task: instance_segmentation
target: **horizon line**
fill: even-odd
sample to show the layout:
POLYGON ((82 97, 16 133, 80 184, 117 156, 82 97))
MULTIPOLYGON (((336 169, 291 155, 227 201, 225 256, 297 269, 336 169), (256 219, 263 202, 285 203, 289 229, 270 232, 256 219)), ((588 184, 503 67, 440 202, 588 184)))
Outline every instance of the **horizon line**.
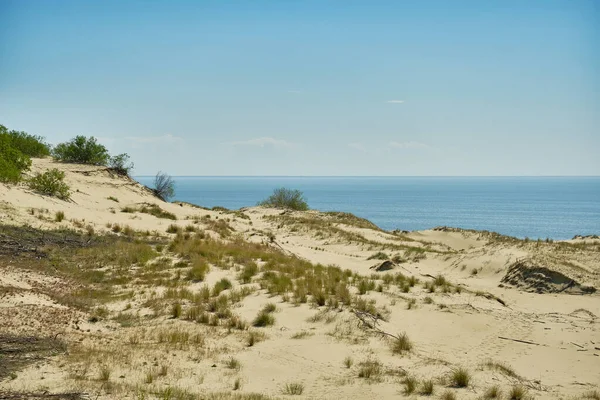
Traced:
MULTIPOLYGON (((600 175, 171 175, 172 177, 185 178, 270 178, 600 178, 600 175)), ((151 177, 155 177, 155 175, 130 175, 133 177, 138 177, 142 178, 151 177)))

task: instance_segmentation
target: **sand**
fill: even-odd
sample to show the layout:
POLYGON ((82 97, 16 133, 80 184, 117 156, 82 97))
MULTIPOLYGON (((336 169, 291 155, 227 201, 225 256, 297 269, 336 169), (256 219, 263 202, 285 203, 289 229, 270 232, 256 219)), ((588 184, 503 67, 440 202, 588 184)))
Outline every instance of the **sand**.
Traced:
MULTIPOLYGON (((44 293, 48 290, 70 285, 49 273, 22 270, 5 257, 0 260, 0 332, 45 335, 61 335, 70 344, 84 345, 104 355, 111 368, 109 381, 115 384, 110 390, 97 379, 100 366, 91 364, 89 378, 76 380, 71 358, 61 353, 25 367, 0 383, 0 390, 56 393, 75 390, 97 399, 133 398, 143 392, 147 399, 168 388, 195 393, 260 393, 278 398, 292 397, 284 392, 287 383, 302 383, 304 390, 293 398, 332 399, 382 399, 420 396, 403 394, 405 375, 435 380, 435 397, 449 390, 459 399, 479 399, 490 386, 498 385, 506 396, 513 385, 524 385, 532 397, 542 399, 571 399, 600 388, 600 294, 592 288, 600 288, 600 240, 585 237, 561 243, 525 242, 481 232, 444 228, 400 234, 336 222, 327 215, 312 211, 300 213, 254 207, 242 210, 244 219, 229 212, 204 209, 185 204, 162 202, 139 184, 100 167, 56 163, 50 159, 35 159, 31 173, 57 167, 64 171, 73 196, 68 202, 30 192, 25 186, 0 186, 0 224, 52 229, 59 227, 110 234, 114 225, 168 237, 167 226, 174 224, 183 228, 194 221, 216 238, 212 222, 226 219, 236 235, 248 241, 267 244, 311 262, 337 266, 362 275, 383 274, 370 269, 382 261, 370 258, 380 245, 405 246, 428 249, 424 258, 398 247, 383 252, 403 258, 390 272, 416 276, 423 284, 439 274, 462 291, 458 293, 429 292, 420 287, 405 294, 395 291, 370 291, 365 296, 390 313, 377 327, 390 334, 407 333, 415 347, 408 355, 392 354, 388 341, 362 326, 350 309, 330 311, 305 304, 298 306, 258 289, 235 307, 237 315, 250 321, 266 303, 276 303, 276 325, 261 329, 268 338, 249 348, 244 342, 247 332, 224 333, 217 329, 206 331, 204 326, 165 316, 150 319, 153 310, 143 306, 144 292, 134 301, 116 300, 106 305, 112 314, 125 310, 149 317, 136 326, 121 326, 110 318, 89 323, 90 314, 59 303, 44 293), (200 346, 189 344, 163 349, 153 338, 161 330, 177 329, 205 335, 207 344, 200 346), (177 220, 161 219, 148 214, 120 212, 123 207, 138 207, 152 203, 177 216, 177 220), (385 371, 379 379, 367 380, 357 377, 361 361, 378 360, 385 371), (460 366, 468 369, 473 377, 468 388, 453 388, 447 377, 460 366), (169 372, 146 383, 149 370, 164 366, 169 372), (329 222, 325 225, 290 224, 295 217, 329 222), (510 366, 514 372, 511 376, 484 363, 510 366), (240 369, 229 369, 224 365, 232 356, 242 364, 240 369), (65 212, 65 220, 56 223, 54 216, 57 211, 65 212), (321 311, 325 318, 313 323, 308 319, 321 311), (343 363, 348 356, 354 361, 349 369, 343 363), (575 243, 586 243, 580 248, 567 247, 575 243), (237 379, 242 388, 231 391, 237 379), (346 232, 346 236, 334 233, 333 228, 346 232), (136 335, 142 344, 132 344, 136 335), (304 338, 292 337, 305 331, 304 338)), ((242 286, 234 269, 212 268, 204 283, 190 284, 191 291, 228 277, 237 289, 242 286)))

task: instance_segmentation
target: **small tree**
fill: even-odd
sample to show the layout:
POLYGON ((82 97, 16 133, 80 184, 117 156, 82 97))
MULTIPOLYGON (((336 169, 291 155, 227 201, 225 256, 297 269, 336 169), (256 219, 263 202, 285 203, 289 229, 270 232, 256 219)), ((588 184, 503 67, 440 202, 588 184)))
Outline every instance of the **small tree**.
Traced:
POLYGON ((57 169, 53 169, 42 173, 38 173, 27 182, 29 188, 44 195, 53 196, 63 200, 66 200, 70 198, 69 187, 64 181, 65 173, 57 169))
POLYGON ((121 175, 129 175, 134 168, 134 164, 130 161, 130 157, 127 153, 123 153, 116 156, 111 157, 109 160, 108 167, 115 171, 117 173, 121 175))
POLYGON ((60 161, 70 163, 76 163, 96 165, 106 165, 109 160, 109 154, 107 149, 103 145, 98 143, 95 137, 77 136, 68 142, 59 144, 54 148, 53 153, 54 157, 60 161))
POLYGON ((0 182, 9 183, 16 183, 20 181, 22 172, 27 171, 31 165, 31 161, 29 157, 17 149, 12 146, 12 142, 9 135, 0 131, 0 182))
POLYGON ((157 197, 164 201, 169 201, 175 194, 175 183, 171 176, 160 171, 155 175, 154 187, 153 191, 157 197))
POLYGON ((301 191, 282 188, 277 188, 270 197, 258 203, 257 205, 275 208, 280 208, 304 211, 309 209, 308 205, 301 191))

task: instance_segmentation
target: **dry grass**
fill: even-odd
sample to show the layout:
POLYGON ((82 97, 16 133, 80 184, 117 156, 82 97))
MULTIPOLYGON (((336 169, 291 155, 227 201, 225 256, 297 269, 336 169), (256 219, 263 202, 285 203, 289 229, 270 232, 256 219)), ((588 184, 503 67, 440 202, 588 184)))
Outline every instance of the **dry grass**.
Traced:
POLYGON ((497 399, 501 397, 501 391, 499 387, 500 386, 495 385, 487 389, 486 390, 483 395, 483 399, 497 399))
POLYGON ((393 354, 399 354, 401 355, 412 350, 413 346, 411 342, 406 333, 403 333, 392 339, 391 347, 393 354))
POLYGON ((283 394, 290 395, 301 395, 304 391, 304 384, 298 382, 294 382, 292 383, 287 383, 282 390, 283 394))
POLYGON ((518 379, 522 379, 511 366, 505 363, 493 361, 494 360, 486 360, 483 364, 483 366, 497 371, 509 377, 518 379))
POLYGON ((409 395, 415 392, 416 389, 418 385, 418 381, 415 377, 411 376, 407 376, 402 380, 402 384, 404 385, 403 391, 404 395, 409 395))
POLYGON ((426 396, 430 396, 433 395, 434 391, 434 385, 433 381, 429 379, 422 382, 421 383, 419 390, 419 394, 426 396))
POLYGON ((359 363, 358 377, 363 378, 369 380, 379 380, 383 372, 383 366, 380 361, 370 359, 359 363))
POLYGON ((442 394, 440 397, 441 400, 456 400, 456 396, 452 391, 448 391, 448 390, 443 393, 442 394))
POLYGON ((471 375, 469 371, 464 368, 460 367, 460 368, 453 370, 450 376, 451 385, 458 388, 463 388, 468 387, 471 379, 471 375))
POLYGON ((511 400, 523 400, 528 398, 528 392, 526 388, 520 385, 516 385, 511 388, 508 394, 508 399, 511 400))

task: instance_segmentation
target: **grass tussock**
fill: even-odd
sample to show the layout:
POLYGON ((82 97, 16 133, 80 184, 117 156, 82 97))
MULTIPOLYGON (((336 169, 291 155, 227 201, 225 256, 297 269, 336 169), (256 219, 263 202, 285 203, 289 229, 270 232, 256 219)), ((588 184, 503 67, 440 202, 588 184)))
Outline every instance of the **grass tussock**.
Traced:
POLYGON ((434 391, 434 385, 433 380, 429 379, 422 382, 421 383, 419 390, 419 394, 420 394, 424 396, 429 396, 433 395, 434 391))
POLYGON ((381 362, 377 360, 367 360, 360 363, 358 371, 358 377, 368 380, 376 380, 380 379, 380 378, 383 373, 383 366, 381 362))
POLYGON ((499 399, 501 396, 501 391, 499 386, 495 385, 485 390, 483 395, 483 399, 488 400, 495 399, 499 399))
POLYGON ((519 385, 514 385, 510 390, 508 394, 508 399, 511 400, 521 400, 528 399, 528 393, 527 389, 523 386, 519 385))
POLYGON ((403 394, 407 396, 415 392, 417 388, 418 384, 418 380, 413 376, 407 376, 402 380, 403 388, 403 394))
POLYGON ((455 394, 451 391, 447 390, 448 391, 443 392, 440 397, 441 400, 455 400, 457 399, 455 394))
POLYGON ((301 395, 304 391, 304 384, 298 382, 294 382, 292 383, 287 383, 282 390, 283 394, 290 395, 301 395))
POLYGON ((458 388, 463 388, 468 387, 471 380, 471 373, 466 369, 461 367, 452 371, 450 377, 451 385, 458 388))
POLYGON ((406 333, 403 333, 392 339, 391 347, 393 354, 398 354, 402 355, 403 354, 412 351, 413 345, 406 333))

